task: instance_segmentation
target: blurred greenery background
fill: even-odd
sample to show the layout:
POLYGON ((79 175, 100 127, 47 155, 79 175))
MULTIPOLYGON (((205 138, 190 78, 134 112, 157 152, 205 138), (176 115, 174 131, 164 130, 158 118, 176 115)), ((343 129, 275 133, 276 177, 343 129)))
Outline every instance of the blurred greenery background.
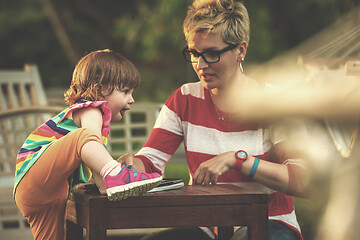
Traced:
MULTIPOLYGON (((181 51, 186 45, 182 31, 182 23, 188 6, 193 0, 29 0, 18 0, 14 1, 0 0, 0 44, 1 48, 0 69, 21 69, 26 62, 38 65, 45 89, 66 89, 70 83, 73 69, 77 61, 86 54, 94 50, 109 48, 122 54, 132 61, 139 69, 142 76, 142 82, 134 95, 137 102, 164 102, 171 93, 183 83, 197 80, 190 65, 184 61, 181 51)), ((338 18, 359 6, 359 0, 274 0, 270 1, 258 0, 244 0, 251 19, 251 37, 244 68, 253 64, 261 64, 289 50, 331 24, 338 18)), ((312 202, 308 199, 296 199, 297 214, 306 239, 312 239, 323 204, 312 202)), ((166 169, 165 177, 179 177, 188 182, 187 166, 183 163, 174 163, 166 169)))
MULTIPOLYGON (((108 48, 120 52, 136 64, 142 75, 142 82, 135 94, 136 101, 151 101, 164 102, 170 94, 183 83, 196 80, 191 67, 182 58, 181 51, 186 44, 182 32, 182 23, 191 0, 107 0, 103 1, 91 0, 18 0, 14 1, 0 0, 0 45, 2 49, 0 57, 0 68, 22 68, 24 63, 38 64, 45 88, 66 88, 70 83, 72 70, 79 59, 86 54, 94 50, 108 48)), ((330 24, 343 14, 350 11, 359 5, 359 0, 274 0, 270 1, 256 0, 243 0, 249 11, 251 22, 251 38, 245 65, 262 63, 294 47, 312 35, 330 24)))

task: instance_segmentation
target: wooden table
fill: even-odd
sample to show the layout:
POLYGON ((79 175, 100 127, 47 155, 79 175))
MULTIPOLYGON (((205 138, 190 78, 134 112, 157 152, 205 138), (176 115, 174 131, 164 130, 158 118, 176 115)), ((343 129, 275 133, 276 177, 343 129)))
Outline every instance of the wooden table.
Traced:
POLYGON ((233 234, 233 226, 237 226, 241 225, 248 226, 249 232, 249 240, 264 240, 268 238, 268 209, 267 194, 260 191, 250 191, 244 188, 230 184, 217 184, 219 185, 198 186, 186 186, 180 189, 160 192, 148 193, 138 196, 134 196, 118 202, 110 202, 105 195, 101 195, 97 192, 84 187, 71 194, 67 203, 66 226, 66 239, 82 239, 83 231, 84 227, 86 230, 86 239, 90 240, 101 240, 106 239, 106 229, 152 228, 204 226, 218 226, 219 239, 230 239, 233 234))

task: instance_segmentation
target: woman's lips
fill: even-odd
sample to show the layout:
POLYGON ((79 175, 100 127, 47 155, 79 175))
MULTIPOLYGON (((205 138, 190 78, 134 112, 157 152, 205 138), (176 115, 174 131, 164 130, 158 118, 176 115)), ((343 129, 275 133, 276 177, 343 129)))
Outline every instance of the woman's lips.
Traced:
POLYGON ((206 82, 211 81, 214 75, 212 74, 201 74, 201 78, 206 82))

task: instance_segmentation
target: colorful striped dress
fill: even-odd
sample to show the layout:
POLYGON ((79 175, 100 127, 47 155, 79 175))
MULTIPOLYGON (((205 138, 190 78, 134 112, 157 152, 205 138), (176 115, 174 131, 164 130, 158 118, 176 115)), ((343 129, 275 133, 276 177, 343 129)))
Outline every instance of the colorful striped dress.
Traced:
MULTIPOLYGON (((111 119, 111 110, 105 105, 107 101, 86 101, 82 100, 65 109, 56 116, 40 126, 30 134, 21 148, 17 156, 16 164, 14 188, 13 192, 14 194, 19 183, 25 175, 48 147, 56 140, 66 135, 66 134, 79 128, 75 123, 72 116, 74 111, 90 106, 99 108, 103 113, 102 141, 105 147, 107 146, 107 138, 110 131, 109 123, 111 119)), ((85 183, 89 181, 92 176, 91 170, 84 164, 81 164, 68 179, 70 188, 75 188, 80 183, 85 183)))

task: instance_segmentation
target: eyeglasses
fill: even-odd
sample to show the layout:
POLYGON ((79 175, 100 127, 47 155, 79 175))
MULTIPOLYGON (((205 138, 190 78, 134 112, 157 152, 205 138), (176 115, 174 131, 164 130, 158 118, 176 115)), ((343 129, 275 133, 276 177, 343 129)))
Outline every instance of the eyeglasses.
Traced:
POLYGON ((187 46, 182 52, 186 61, 194 63, 198 62, 199 58, 202 57, 205 62, 208 63, 215 63, 220 61, 220 56, 221 54, 230 50, 232 50, 238 46, 236 45, 230 45, 218 51, 212 51, 198 52, 194 50, 189 50, 187 46))

